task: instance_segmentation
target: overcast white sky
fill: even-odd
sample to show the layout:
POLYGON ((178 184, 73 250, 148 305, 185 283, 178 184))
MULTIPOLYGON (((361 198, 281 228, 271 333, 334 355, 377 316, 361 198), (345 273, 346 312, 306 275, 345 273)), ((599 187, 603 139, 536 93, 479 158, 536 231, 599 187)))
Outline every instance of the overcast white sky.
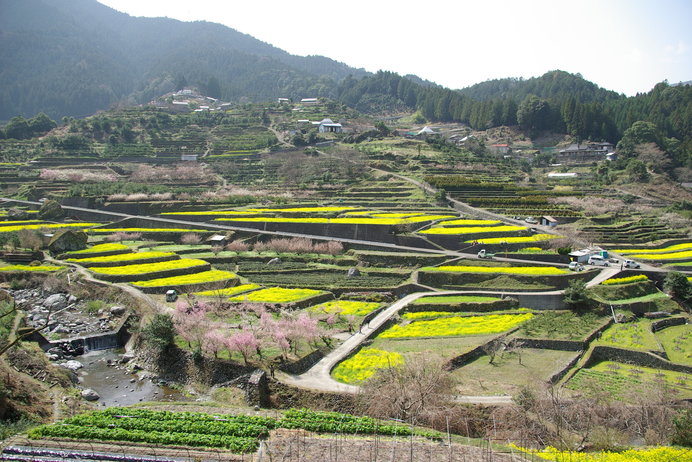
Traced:
POLYGON ((460 88, 490 79, 509 77, 534 77, 556 68, 581 75, 603 87, 630 95, 650 90, 656 83, 667 79, 671 83, 692 80, 692 0, 449 0, 345 0, 334 2, 295 0, 98 0, 104 4, 133 16, 166 17, 187 21, 204 20, 220 23, 297 55, 322 55, 368 71, 389 70, 403 75, 411 73, 451 88, 460 88))

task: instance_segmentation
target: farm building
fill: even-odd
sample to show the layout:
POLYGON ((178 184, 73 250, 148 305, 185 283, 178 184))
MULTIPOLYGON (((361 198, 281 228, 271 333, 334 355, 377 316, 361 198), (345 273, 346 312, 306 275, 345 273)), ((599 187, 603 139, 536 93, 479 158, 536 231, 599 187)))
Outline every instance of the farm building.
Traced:
POLYGON ((563 163, 584 163, 596 161, 605 160, 608 154, 613 153, 614 147, 611 143, 603 142, 601 143, 590 143, 583 145, 577 143, 559 151, 558 158, 558 162, 563 163))
POLYGON ((542 226, 546 226, 553 227, 557 226, 558 222, 556 219, 550 216, 545 216, 541 217, 540 223, 542 226))
POLYGON ((300 103, 304 105, 314 105, 318 103, 318 99, 316 98, 305 98, 301 99, 300 103))
POLYGON ((336 133, 340 133, 344 130, 340 123, 334 123, 331 119, 325 118, 319 124, 318 131, 321 133, 332 132, 336 133))
POLYGON ((419 137, 424 138, 428 136, 428 135, 432 135, 436 133, 434 130, 427 126, 426 126, 416 133, 416 136, 419 137))

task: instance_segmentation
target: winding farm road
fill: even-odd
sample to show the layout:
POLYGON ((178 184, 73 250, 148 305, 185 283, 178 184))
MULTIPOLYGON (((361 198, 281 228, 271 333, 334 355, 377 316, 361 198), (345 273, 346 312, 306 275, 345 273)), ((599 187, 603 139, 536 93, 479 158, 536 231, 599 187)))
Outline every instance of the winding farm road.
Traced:
MULTIPOLYGON (((354 394, 359 392, 359 387, 338 382, 331 377, 331 371, 338 363, 347 357, 369 338, 384 324, 402 309, 419 298, 432 295, 448 295, 481 294, 502 296, 525 295, 560 295, 564 291, 526 292, 480 291, 441 291, 419 292, 408 295, 394 303, 380 313, 358 332, 354 334, 328 354, 306 372, 300 375, 279 374, 279 379, 283 382, 297 387, 325 392, 348 393, 354 394)), ((510 396, 483 396, 479 397, 461 396, 456 399, 462 402, 482 404, 506 404, 512 401, 510 396)), ((606 268, 587 283, 587 286, 594 286, 618 273, 619 268, 606 268)))

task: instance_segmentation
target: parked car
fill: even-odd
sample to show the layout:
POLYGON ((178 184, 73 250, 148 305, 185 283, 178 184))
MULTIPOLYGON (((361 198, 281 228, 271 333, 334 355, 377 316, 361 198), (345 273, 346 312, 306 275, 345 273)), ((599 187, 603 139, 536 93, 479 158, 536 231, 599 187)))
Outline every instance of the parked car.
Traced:
POLYGON ((581 263, 574 261, 569 263, 568 268, 570 270, 579 272, 584 270, 585 269, 583 265, 581 263))
POLYGON ((602 256, 598 255, 593 255, 589 257, 588 263, 589 265, 600 266, 608 267, 611 265, 610 264, 607 259, 602 256))
POLYGON ((538 224, 538 220, 537 220, 533 217, 528 217, 524 220, 526 223, 533 224, 538 224))
POLYGON ((636 269, 640 268, 640 264, 637 262, 633 260, 625 260, 624 263, 624 267, 627 268, 636 269))

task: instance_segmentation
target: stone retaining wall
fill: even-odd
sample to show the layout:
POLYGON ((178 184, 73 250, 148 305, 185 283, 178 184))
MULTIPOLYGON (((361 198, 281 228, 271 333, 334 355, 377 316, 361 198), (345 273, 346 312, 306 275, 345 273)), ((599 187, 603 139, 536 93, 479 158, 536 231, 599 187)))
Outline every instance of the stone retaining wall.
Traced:
POLYGON ((686 324, 688 321, 687 317, 672 317, 670 318, 662 319, 651 323, 651 328, 652 332, 656 332, 662 329, 673 326, 682 325, 686 324))
POLYGON ((296 361, 281 363, 278 368, 280 370, 287 373, 297 375, 303 374, 320 361, 325 355, 325 351, 317 349, 296 361))
POLYGON ((692 366, 689 366, 673 363, 648 352, 631 350, 599 345, 594 347, 590 356, 584 365, 586 367, 601 361, 614 361, 627 363, 642 366, 692 374, 692 366))

